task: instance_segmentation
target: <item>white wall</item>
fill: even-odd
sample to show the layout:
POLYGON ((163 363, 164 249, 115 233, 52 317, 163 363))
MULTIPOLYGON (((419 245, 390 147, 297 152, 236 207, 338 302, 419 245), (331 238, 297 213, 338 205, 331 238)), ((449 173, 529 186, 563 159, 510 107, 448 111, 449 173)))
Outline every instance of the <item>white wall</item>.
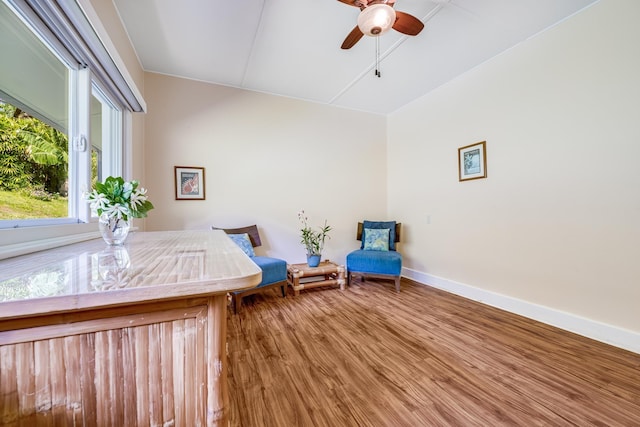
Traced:
POLYGON ((145 78, 145 98, 149 107, 145 122, 145 184, 154 207, 146 221, 146 230, 208 229, 212 225, 226 228, 256 223, 260 229, 264 245, 260 253, 281 257, 292 263, 306 261, 304 249, 300 242, 297 212, 305 208, 312 226, 320 226, 326 218, 333 229, 325 246, 324 257, 343 263, 347 253, 359 244, 355 239, 356 222, 363 219, 386 219, 386 120, 384 116, 358 112, 291 99, 156 74, 146 73, 145 78), (206 201, 175 201, 174 166, 196 166, 205 168, 206 201))
POLYGON ((633 0, 603 0, 589 9, 480 66, 386 118, 289 99, 154 74, 146 73, 144 91, 149 111, 144 122, 144 183, 155 206, 146 222, 146 230, 208 229, 211 224, 227 227, 258 223, 266 245, 258 252, 285 258, 289 262, 304 262, 304 251, 299 242, 297 211, 304 207, 315 225, 326 219, 335 228, 324 255, 342 263, 347 253, 357 245, 353 236, 356 222, 362 218, 402 220, 406 274, 499 306, 640 352, 640 312, 636 311, 640 295, 640 264, 636 261, 640 236, 639 173, 635 160, 640 154, 640 82, 640 57, 634 54, 640 34, 633 17, 640 16, 640 3, 633 0), (457 182, 457 148, 486 139, 489 178, 467 182, 457 182), (174 201, 173 166, 205 166, 207 199, 203 201, 174 201))
POLYGON ((515 299, 625 331, 640 333, 640 268, 638 244, 640 235, 640 58, 638 54, 640 3, 635 0, 604 0, 471 71, 389 116, 389 216, 405 219, 403 252, 408 273, 439 278, 515 299), (488 178, 458 183, 457 148, 483 140, 487 140, 488 178))

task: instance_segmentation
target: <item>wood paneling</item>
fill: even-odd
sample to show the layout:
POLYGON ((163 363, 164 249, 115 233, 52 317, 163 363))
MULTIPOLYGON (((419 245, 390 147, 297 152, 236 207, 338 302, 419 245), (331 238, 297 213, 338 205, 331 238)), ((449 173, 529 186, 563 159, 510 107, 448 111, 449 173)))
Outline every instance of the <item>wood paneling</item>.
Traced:
MULTIPOLYGON (((204 404, 207 366, 205 346, 208 320, 208 307, 204 305, 98 320, 81 321, 69 324, 35 328, 30 331, 30 341, 13 343, 0 346, 1 365, 0 374, 0 426, 62 425, 79 426, 205 425, 207 416, 204 404), (64 336, 52 337, 56 331, 64 336), (185 378, 185 371, 193 374, 185 378)), ((1 332, 0 335, 8 335, 12 332, 1 332)))
POLYGON ((640 426, 640 355, 613 347, 543 324, 403 279, 403 292, 397 293, 384 282, 356 282, 344 292, 324 289, 310 290, 295 298, 281 299, 275 292, 256 295, 246 300, 246 307, 239 315, 229 315, 228 331, 231 426, 262 426, 640 426))

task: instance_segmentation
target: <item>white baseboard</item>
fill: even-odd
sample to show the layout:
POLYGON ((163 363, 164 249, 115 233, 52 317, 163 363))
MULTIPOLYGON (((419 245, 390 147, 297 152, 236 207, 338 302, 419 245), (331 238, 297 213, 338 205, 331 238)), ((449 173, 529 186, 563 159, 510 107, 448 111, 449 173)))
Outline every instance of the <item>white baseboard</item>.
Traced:
POLYGON ((640 354, 640 333, 635 332, 599 322, 575 315, 475 287, 411 269, 403 267, 402 275, 421 284, 444 290, 451 293, 538 321, 614 346, 640 354))

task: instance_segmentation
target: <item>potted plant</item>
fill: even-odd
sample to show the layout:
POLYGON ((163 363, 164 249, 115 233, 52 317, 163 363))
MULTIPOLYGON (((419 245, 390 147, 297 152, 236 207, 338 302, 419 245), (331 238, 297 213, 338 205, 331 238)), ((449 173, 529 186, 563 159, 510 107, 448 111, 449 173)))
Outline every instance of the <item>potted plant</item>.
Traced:
POLYGON ((119 245, 123 243, 129 232, 131 218, 142 218, 147 216, 147 212, 155 207, 146 197, 146 189, 139 187, 139 182, 135 180, 125 182, 123 178, 109 176, 103 183, 97 182, 92 192, 85 194, 85 198, 94 213, 99 216, 99 228, 106 243, 110 245, 119 245))
POLYGON ((327 225, 327 221, 325 218, 324 226, 319 227, 319 231, 314 231, 308 225, 308 219, 303 209, 298 213, 298 217, 302 224, 301 233, 301 243, 305 246, 307 253, 307 262, 310 267, 317 267, 320 261, 325 240, 328 236, 329 231, 331 231, 331 227, 327 225))

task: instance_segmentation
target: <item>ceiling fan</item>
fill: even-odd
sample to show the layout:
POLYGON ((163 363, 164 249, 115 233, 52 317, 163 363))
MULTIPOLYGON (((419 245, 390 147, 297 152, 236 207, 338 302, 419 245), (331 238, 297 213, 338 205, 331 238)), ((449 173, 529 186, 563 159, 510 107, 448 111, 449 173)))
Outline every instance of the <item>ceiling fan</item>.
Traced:
POLYGON ((393 7, 395 0, 337 0, 351 6, 358 7, 361 11, 358 17, 358 24, 347 36, 341 46, 342 49, 349 49, 355 45, 365 34, 369 36, 378 36, 386 32, 392 28, 397 31, 404 34, 414 36, 420 33, 425 26, 419 19, 407 13, 394 10, 393 7))

